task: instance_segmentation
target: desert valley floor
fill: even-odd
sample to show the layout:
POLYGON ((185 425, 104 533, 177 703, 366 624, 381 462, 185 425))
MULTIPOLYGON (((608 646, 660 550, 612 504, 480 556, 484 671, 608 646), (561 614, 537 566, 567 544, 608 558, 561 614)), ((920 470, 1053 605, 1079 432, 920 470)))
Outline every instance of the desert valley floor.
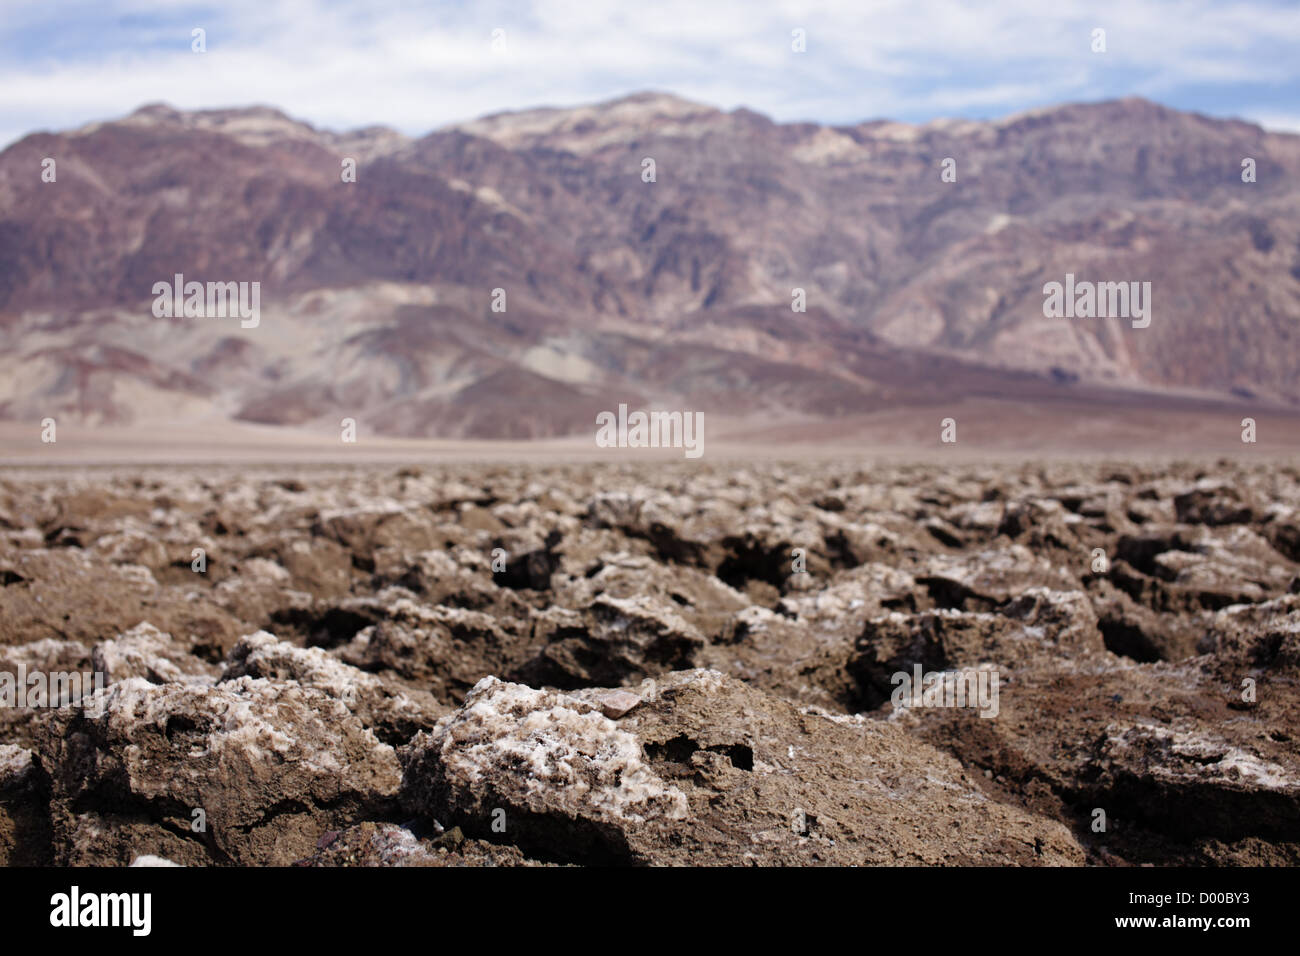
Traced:
POLYGON ((103 690, 0 709, 0 863, 125 864, 150 855, 184 865, 785 864, 1300 864, 1300 471, 1295 464, 1223 458, 1192 462, 850 463, 479 464, 327 466, 9 468, 0 474, 0 672, 30 675, 102 674, 103 690), (997 678, 993 707, 900 705, 898 675, 942 673, 997 678))

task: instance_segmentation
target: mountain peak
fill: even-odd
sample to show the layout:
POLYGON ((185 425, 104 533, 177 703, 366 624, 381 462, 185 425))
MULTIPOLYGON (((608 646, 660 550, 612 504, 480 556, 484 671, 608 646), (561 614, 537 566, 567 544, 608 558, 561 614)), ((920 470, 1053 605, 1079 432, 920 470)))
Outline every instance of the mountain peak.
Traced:
POLYGON ((322 135, 310 124, 290 117, 281 110, 265 105, 255 105, 244 107, 195 110, 180 110, 162 101, 143 105, 120 121, 123 125, 132 126, 174 127, 178 129, 219 133, 227 135, 248 146, 261 147, 277 140, 317 140, 322 135))
POLYGON ((451 127, 456 130, 490 139, 507 148, 528 148, 542 144, 579 154, 589 153, 611 143, 624 141, 652 131, 672 135, 681 134, 692 122, 722 115, 716 108, 661 91, 642 91, 597 103, 568 108, 548 107, 498 113, 451 127))

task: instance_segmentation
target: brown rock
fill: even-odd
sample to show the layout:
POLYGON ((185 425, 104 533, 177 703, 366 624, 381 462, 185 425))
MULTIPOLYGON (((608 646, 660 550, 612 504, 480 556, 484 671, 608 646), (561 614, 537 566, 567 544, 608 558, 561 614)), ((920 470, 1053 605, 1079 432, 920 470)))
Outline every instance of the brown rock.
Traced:
POLYGON ((918 744, 887 723, 812 715, 710 670, 666 674, 639 709, 615 725, 586 700, 486 678, 475 687, 462 710, 446 718, 432 734, 419 736, 405 752, 404 800, 415 811, 490 838, 493 813, 504 811, 506 840, 530 852, 565 861, 679 864, 1023 863, 1042 864, 1081 862, 1083 853, 1064 828, 986 799, 951 758, 918 744))
POLYGON ((38 752, 52 779, 51 809, 56 860, 60 863, 126 865, 139 853, 152 853, 190 866, 222 861, 263 865, 288 863, 308 854, 315 832, 388 810, 401 778, 395 756, 355 719, 341 702, 296 683, 242 678, 211 687, 182 683, 154 685, 135 677, 113 684, 79 707, 51 712, 38 752), (191 831, 195 809, 204 811, 207 833, 191 831))

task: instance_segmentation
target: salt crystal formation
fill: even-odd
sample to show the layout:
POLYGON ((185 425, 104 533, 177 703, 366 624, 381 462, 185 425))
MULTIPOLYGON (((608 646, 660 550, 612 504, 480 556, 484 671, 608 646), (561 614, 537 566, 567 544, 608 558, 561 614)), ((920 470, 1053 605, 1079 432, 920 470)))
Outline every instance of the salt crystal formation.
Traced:
POLYGON ((1291 465, 986 465, 708 464, 649 467, 477 466, 154 471, 8 475, 0 485, 0 673, 100 673, 105 688, 63 707, 0 707, 0 862, 8 864, 415 866, 602 864, 869 865, 1300 864, 1300 473, 1291 465), (899 673, 998 676, 996 713, 896 696, 899 673), (191 570, 193 548, 208 555, 204 572, 191 570))

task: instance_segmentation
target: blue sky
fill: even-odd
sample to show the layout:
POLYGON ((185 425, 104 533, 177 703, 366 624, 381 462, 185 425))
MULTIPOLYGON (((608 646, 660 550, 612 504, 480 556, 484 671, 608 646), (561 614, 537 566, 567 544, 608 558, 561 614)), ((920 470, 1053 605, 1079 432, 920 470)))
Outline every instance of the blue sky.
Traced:
POLYGON ((56 130, 123 115, 148 102, 164 101, 183 109, 268 104, 322 127, 338 129, 380 123, 414 134, 496 111, 546 105, 577 105, 647 89, 663 90, 728 109, 744 105, 784 121, 852 122, 881 118, 918 122, 940 117, 992 118, 1046 105, 1140 95, 1182 109, 1250 119, 1274 129, 1300 132, 1300 3, 1271 0, 1005 0, 993 3, 922 0, 787 2, 780 0, 533 0, 525 2, 422 2, 418 0, 152 0, 0 0, 0 146, 34 130, 56 130), (191 30, 206 30, 207 53, 191 52, 191 30), (1092 30, 1106 30, 1106 53, 1092 52, 1092 30), (791 32, 805 30, 807 52, 792 52, 791 32), (493 30, 503 31, 504 47, 492 48, 493 30))

